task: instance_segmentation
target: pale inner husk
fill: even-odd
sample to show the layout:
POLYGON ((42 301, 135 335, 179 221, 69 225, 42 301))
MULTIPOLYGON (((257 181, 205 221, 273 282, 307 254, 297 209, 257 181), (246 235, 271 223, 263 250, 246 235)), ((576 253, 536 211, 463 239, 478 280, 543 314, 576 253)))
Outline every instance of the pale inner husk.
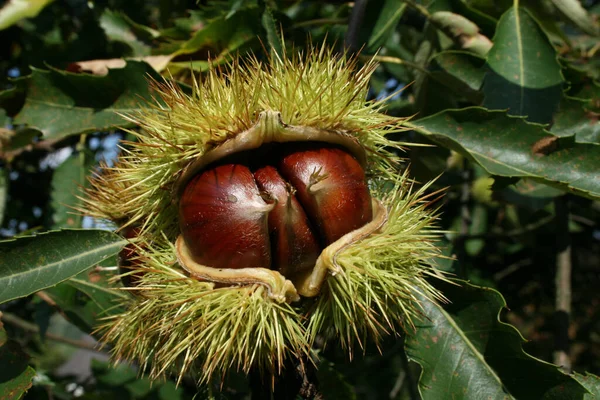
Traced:
POLYGON ((295 276, 288 279, 279 272, 265 268, 248 268, 230 269, 216 268, 200 264, 194 261, 186 245, 182 235, 177 238, 175 246, 179 263, 194 278, 233 285, 243 285, 260 284, 267 288, 269 297, 278 302, 294 302, 300 299, 299 295, 306 297, 313 297, 318 294, 329 271, 333 276, 337 273, 339 268, 335 260, 337 255, 346 247, 380 230, 387 220, 387 211, 383 204, 377 199, 372 199, 372 204, 374 217, 372 221, 360 228, 346 234, 323 250, 317 260, 314 269, 304 274, 295 276))

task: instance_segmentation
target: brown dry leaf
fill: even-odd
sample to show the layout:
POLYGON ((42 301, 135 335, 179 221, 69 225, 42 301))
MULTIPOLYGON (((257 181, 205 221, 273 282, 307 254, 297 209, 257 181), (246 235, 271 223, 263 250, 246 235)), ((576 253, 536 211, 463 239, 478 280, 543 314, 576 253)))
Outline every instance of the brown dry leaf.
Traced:
POLYGON ((124 59, 120 58, 112 59, 105 59, 85 61, 76 62, 69 65, 68 70, 72 72, 85 72, 101 76, 107 75, 109 69, 123 68, 126 64, 127 60, 143 61, 147 63, 158 72, 160 72, 164 70, 173 57, 172 55, 156 55, 154 56, 149 56, 124 59))

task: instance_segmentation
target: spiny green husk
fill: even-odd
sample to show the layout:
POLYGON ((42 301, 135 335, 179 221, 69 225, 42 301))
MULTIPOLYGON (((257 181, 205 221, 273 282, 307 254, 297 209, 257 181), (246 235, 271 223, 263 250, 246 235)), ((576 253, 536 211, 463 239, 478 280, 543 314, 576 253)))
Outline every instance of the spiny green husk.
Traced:
POLYGON ((141 132, 131 131, 138 142, 128 143, 116 165, 91 179, 93 188, 85 201, 89 214, 96 217, 125 220, 130 224, 143 224, 144 231, 149 223, 162 224, 161 228, 172 235, 177 233, 176 225, 163 223, 174 219, 164 217, 174 206, 170 191, 184 167, 203 155, 207 151, 253 126, 260 112, 266 110, 279 111, 285 124, 311 127, 348 134, 355 137, 366 147, 374 151, 368 153, 374 167, 385 156, 394 158, 383 148, 400 146, 384 138, 386 134, 403 129, 399 124, 400 120, 381 113, 382 102, 365 102, 369 79, 375 67, 371 62, 358 69, 356 58, 349 60, 324 47, 282 59, 273 59, 264 65, 254 57, 244 61, 235 60, 228 67, 211 69, 202 81, 193 81, 193 94, 187 94, 174 82, 154 83, 157 99, 136 112, 123 116, 142 128, 141 132))
POLYGON ((276 374, 281 371, 283 360, 291 356, 308 355, 309 348, 300 317, 290 305, 266 300, 265 289, 261 286, 215 288, 215 283, 202 282, 186 277, 173 261, 173 249, 137 241, 138 260, 145 262, 143 267, 133 271, 142 273, 134 289, 138 295, 134 303, 125 313, 110 318, 99 330, 104 332, 103 340, 112 342, 115 360, 135 360, 139 362, 141 369, 148 372, 155 379, 166 373, 175 373, 181 379, 188 370, 197 370, 199 382, 207 382, 213 375, 223 375, 230 367, 247 372, 252 365, 276 374))
POLYGON ((443 298, 425 279, 437 272, 430 266, 437 253, 433 239, 440 233, 431 228, 435 218, 422 196, 427 187, 414 191, 406 173, 398 175, 396 157, 386 149, 399 146, 387 140, 385 135, 402 129, 402 120, 381 114, 381 102, 365 103, 369 78, 375 66, 369 63, 359 70, 355 61, 336 56, 329 50, 323 48, 263 64, 253 58, 246 62, 235 61, 223 70, 211 70, 203 81, 193 83, 193 94, 186 94, 174 83, 155 83, 157 97, 155 102, 126 117, 142 127, 140 132, 132 131, 139 141, 127 144, 119 161, 94 177, 85 202, 92 216, 114 220, 120 224, 140 227, 136 265, 137 286, 125 312, 109 319, 100 329, 104 332, 103 341, 112 343, 115 360, 136 360, 154 379, 166 373, 175 373, 181 378, 189 372, 201 383, 223 375, 231 368, 246 371, 254 367, 277 374, 287 358, 308 360, 312 344, 319 335, 332 342, 338 340, 351 354, 356 343, 363 347, 368 338, 377 341, 383 334, 400 333, 411 326, 411 317, 419 312, 417 293, 433 299, 443 298), (262 286, 221 287, 189 278, 178 264, 173 244, 179 232, 174 186, 183 169, 208 151, 254 125, 260 112, 268 110, 280 112, 283 122, 290 125, 313 127, 355 137, 367 150, 367 171, 372 195, 380 199, 388 209, 388 219, 380 230, 344 248, 336 257, 335 267, 313 305, 277 303, 269 298, 262 286))
POLYGON ((388 210, 388 220, 380 231, 342 250, 336 257, 337 270, 325 281, 325 287, 309 317, 308 331, 311 339, 323 334, 325 339, 336 339, 352 354, 355 343, 363 347, 368 338, 377 343, 383 334, 400 333, 412 327, 412 319, 419 311, 418 293, 422 293, 429 298, 445 301, 443 296, 433 288, 426 278, 431 275, 444 279, 442 275, 432 267, 433 260, 440 254, 435 242, 441 233, 433 228, 436 214, 426 207, 431 203, 425 199, 424 194, 429 184, 414 192, 406 173, 394 181, 380 180, 373 190, 375 197, 381 197, 388 210))

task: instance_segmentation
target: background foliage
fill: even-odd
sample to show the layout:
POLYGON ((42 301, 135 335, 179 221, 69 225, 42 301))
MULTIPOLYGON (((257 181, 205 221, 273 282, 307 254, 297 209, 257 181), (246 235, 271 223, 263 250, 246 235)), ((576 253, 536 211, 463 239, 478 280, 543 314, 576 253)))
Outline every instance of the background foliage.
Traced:
MULTIPOLYGON (((116 145, 128 123, 115 112, 133 110, 142 98, 150 97, 147 75, 185 82, 236 54, 282 52, 281 30, 288 50, 304 47, 309 40, 377 58, 380 64, 372 79, 371 98, 387 98, 387 113, 413 117, 396 139, 422 145, 406 150, 414 178, 422 183, 440 176, 432 190, 447 187, 440 226, 450 232, 440 244, 449 257, 438 264, 464 281, 459 286, 439 285, 452 302, 443 306, 425 302, 423 320, 404 338, 389 338, 379 351, 369 346, 350 361, 335 349, 317 350, 321 360, 312 379, 325 399, 482 399, 591 399, 600 396, 600 309, 597 287, 600 283, 600 123, 600 2, 572 0, 404 0, 336 1, 232 0, 226 1, 0 0, 0 236, 0 315, 0 399, 56 399, 112 397, 121 399, 262 398, 265 394, 256 378, 232 375, 222 384, 197 389, 191 376, 178 387, 171 381, 153 383, 136 375, 135 366, 109 367, 105 351, 98 351, 90 334, 99 319, 113 311, 123 293, 107 290, 123 239, 106 231, 106 222, 87 219, 69 210, 80 205, 79 190, 101 159, 111 164, 119 150, 116 145)), ((283 382, 276 389, 276 398, 293 397, 304 392, 283 382)))

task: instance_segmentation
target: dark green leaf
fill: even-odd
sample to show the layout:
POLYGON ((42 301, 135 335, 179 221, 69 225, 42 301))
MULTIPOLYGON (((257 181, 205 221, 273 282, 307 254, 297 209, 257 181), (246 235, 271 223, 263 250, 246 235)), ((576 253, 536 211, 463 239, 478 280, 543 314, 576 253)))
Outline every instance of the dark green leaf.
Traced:
POLYGON ((395 30, 397 25, 407 9, 407 4, 400 0, 385 0, 381 6, 377 7, 378 13, 377 19, 372 26, 373 28, 367 43, 366 51, 370 53, 378 51, 380 47, 384 45, 395 30))
POLYGON ((482 96, 479 90, 482 84, 484 76, 484 71, 483 67, 485 60, 471 53, 456 51, 444 51, 433 56, 430 65, 430 77, 454 91, 455 96, 463 96, 472 103, 477 105, 481 104, 482 96))
POLYGON ((142 98, 149 99, 148 75, 160 80, 162 78, 145 62, 129 61, 125 67, 120 69, 111 69, 107 76, 96 76, 85 74, 76 74, 52 69, 48 71, 34 69, 31 75, 17 81, 26 84, 27 94, 24 106, 15 118, 15 124, 26 124, 41 131, 48 138, 58 138, 82 132, 107 129, 117 126, 132 126, 116 112, 124 113, 137 109, 142 98))
POLYGON ((493 40, 494 44, 487 57, 487 62, 490 70, 485 76, 483 90, 485 95, 484 106, 491 109, 508 109, 510 115, 527 116, 530 121, 544 123, 550 122, 554 111, 560 100, 563 82, 560 66, 556 59, 556 52, 536 22, 524 8, 511 8, 501 17, 493 40))
POLYGON ((507 116, 505 112, 497 111, 489 111, 475 106, 459 110, 449 110, 409 123, 415 130, 441 145, 468 156, 477 162, 490 174, 508 177, 528 177, 562 189, 567 189, 578 194, 596 198, 600 197, 600 181, 597 176, 600 165, 600 146, 577 143, 571 138, 559 138, 550 134, 540 125, 528 123, 521 118, 507 116))
POLYGON ((81 272, 118 252, 126 242, 123 238, 111 232, 96 230, 66 230, 46 233, 33 237, 24 237, 8 241, 0 242, 0 303, 31 294, 35 292, 55 285, 81 272))
POLYGON ((7 334, 0 319, 0 400, 18 400, 31 386, 35 372, 32 368, 28 366, 29 356, 23 352, 18 343, 8 339, 7 334))
POLYGON ((54 212, 52 216, 53 224, 53 229, 68 228, 80 228, 82 217, 80 213, 73 210, 81 205, 81 200, 76 196, 81 195, 81 188, 86 186, 88 172, 92 158, 87 152, 82 151, 72 155, 68 158, 54 171, 52 179, 51 205, 54 212))
POLYGON ((266 6, 262 15, 262 24, 266 32, 267 36, 267 41, 271 48, 271 51, 275 53, 279 57, 283 57, 283 45, 279 31, 276 25, 276 22, 273 16, 273 13, 270 7, 266 6))
POLYGON ((145 56, 150 54, 150 46, 139 40, 138 39, 132 28, 132 22, 126 15, 106 9, 102 14, 99 21, 100 25, 105 32, 107 37, 111 40, 123 43, 132 49, 130 56, 145 56))
POLYGON ((335 365, 327 360, 323 360, 319 365, 317 371, 317 376, 319 384, 319 391, 326 399, 337 400, 352 400, 357 398, 352 386, 344 377, 340 372, 335 369, 335 365))
POLYGON ((507 305, 501 295, 492 289, 473 286, 465 282, 460 282, 460 286, 442 284, 441 289, 451 302, 443 307, 430 301, 422 300, 424 319, 417 323, 417 330, 406 338, 406 350, 409 357, 423 368, 419 384, 423 399, 512 399, 582 399, 586 391, 576 380, 560 372, 557 367, 532 357, 525 353, 522 348, 523 338, 515 328, 499 321, 499 313, 507 305))
POLYGON ((193 35, 191 39, 182 44, 176 52, 182 62, 189 62, 183 55, 201 54, 204 55, 203 61, 209 58, 214 62, 222 61, 227 56, 240 49, 251 41, 256 39, 261 32, 262 28, 260 22, 262 17, 257 8, 249 8, 238 11, 228 19, 222 16, 211 21, 193 35))
POLYGON ((560 103, 559 108, 554 118, 554 123, 550 131, 556 135, 562 137, 575 135, 575 142, 600 144, 600 125, 599 121, 600 115, 587 107, 592 107, 591 101, 581 100, 564 96, 560 103))

